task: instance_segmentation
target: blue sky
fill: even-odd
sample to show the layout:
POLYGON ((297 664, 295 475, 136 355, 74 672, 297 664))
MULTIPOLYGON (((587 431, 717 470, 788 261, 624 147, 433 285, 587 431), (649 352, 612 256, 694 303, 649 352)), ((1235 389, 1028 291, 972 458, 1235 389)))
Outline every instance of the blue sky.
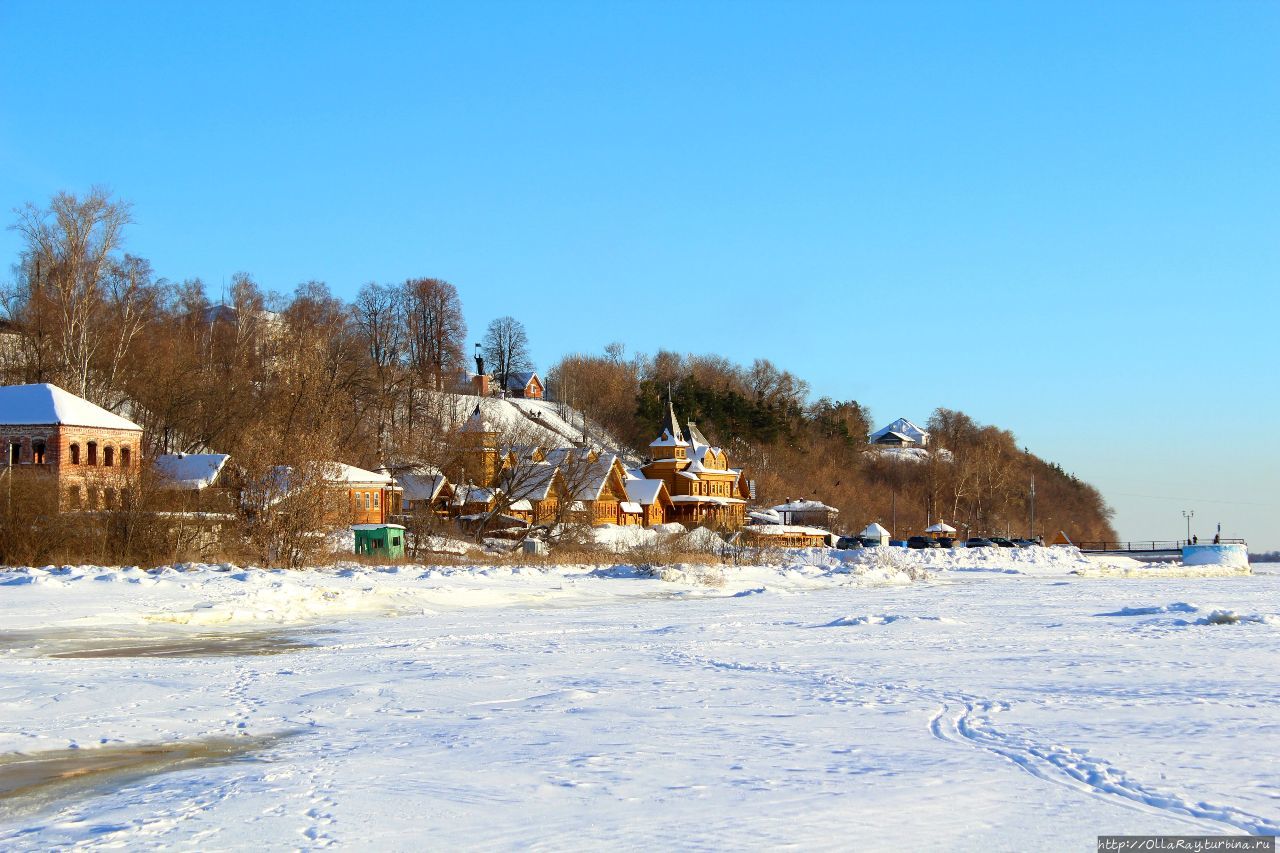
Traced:
MULTIPOLYGON (((1275 336, 1280 274, 1280 10, 1279 3, 429 3, 62 4, 0 0, 0 205, 6 208, 103 183, 136 205, 128 246, 171 279, 200 277, 213 289, 241 269, 280 292, 315 278, 349 298, 361 284, 429 274, 456 284, 475 339, 492 318, 509 313, 527 324, 540 367, 568 351, 597 352, 616 339, 633 351, 696 350, 746 362, 762 356, 809 379, 816 395, 863 401, 881 423, 947 406, 1013 431, 1028 448, 1099 486, 1115 508, 1122 536, 1170 538, 1184 530, 1181 509, 1195 509, 1200 533, 1217 521, 1258 548, 1280 548, 1280 400, 1275 336)), ((16 234, 1 231, 0 259, 16 257, 16 234)))

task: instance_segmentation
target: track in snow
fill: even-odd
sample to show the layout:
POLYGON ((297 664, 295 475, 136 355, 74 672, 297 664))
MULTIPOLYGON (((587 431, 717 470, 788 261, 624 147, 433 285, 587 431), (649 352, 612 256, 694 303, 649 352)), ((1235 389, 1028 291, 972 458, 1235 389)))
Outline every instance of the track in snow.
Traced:
POLYGON ((964 744, 1000 755, 1031 775, 1046 782, 1061 784, 1087 794, 1119 801, 1144 811, 1193 821, 1212 821, 1252 835, 1280 835, 1280 823, 1229 806, 1195 801, 1150 787, 1130 778, 1119 768, 1066 746, 1041 744, 1027 738, 1001 732, 991 724, 991 715, 1009 709, 1007 704, 969 699, 952 699, 944 702, 930 722, 930 730, 939 740, 964 744), (951 714, 952 705, 961 705, 963 710, 951 714))

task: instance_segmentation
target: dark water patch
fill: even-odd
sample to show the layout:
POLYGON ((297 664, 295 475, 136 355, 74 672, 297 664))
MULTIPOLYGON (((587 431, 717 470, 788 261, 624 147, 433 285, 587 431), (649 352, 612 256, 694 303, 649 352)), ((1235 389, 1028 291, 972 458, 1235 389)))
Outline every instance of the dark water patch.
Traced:
POLYGON ((170 772, 251 760, 253 755, 297 733, 286 732, 261 736, 219 737, 164 743, 82 749, 65 749, 26 753, 0 754, 0 821, 31 814, 67 800, 102 793, 151 776, 170 772))
POLYGON ((0 632, 0 652, 6 651, 22 656, 35 656, 64 659, 107 658, 197 658, 232 656, 258 656, 284 654, 316 647, 314 632, 269 630, 224 632, 163 632, 108 628, 83 628, 79 629, 40 629, 0 632))

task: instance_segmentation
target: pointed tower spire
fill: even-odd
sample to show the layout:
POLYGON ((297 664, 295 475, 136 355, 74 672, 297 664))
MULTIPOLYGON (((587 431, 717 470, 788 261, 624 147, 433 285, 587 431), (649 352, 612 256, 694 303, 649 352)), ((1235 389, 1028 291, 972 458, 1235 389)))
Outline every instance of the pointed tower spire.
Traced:
POLYGON ((661 425, 663 430, 667 433, 672 441, 678 443, 684 443, 684 437, 674 410, 674 403, 669 399, 668 404, 668 412, 666 417, 661 425))

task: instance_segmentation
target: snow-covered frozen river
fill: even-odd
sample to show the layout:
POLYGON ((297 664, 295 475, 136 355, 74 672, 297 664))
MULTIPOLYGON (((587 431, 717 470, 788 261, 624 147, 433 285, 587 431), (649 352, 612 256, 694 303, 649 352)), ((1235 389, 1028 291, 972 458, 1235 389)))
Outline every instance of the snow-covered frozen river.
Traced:
POLYGON ((911 582, 890 567, 814 559, 806 566, 641 577, 629 570, 353 570, 286 574, 260 571, 0 570, 0 847, 291 848, 333 845, 358 849, 773 848, 1091 849, 1097 834, 1280 832, 1280 687, 1280 566, 1260 566, 1252 577, 1091 578, 1068 574, 1083 565, 1075 556, 1020 563, 1007 553, 937 565, 930 580, 911 582), (140 744, 197 744, 176 763, 109 770, 118 753, 140 744))

